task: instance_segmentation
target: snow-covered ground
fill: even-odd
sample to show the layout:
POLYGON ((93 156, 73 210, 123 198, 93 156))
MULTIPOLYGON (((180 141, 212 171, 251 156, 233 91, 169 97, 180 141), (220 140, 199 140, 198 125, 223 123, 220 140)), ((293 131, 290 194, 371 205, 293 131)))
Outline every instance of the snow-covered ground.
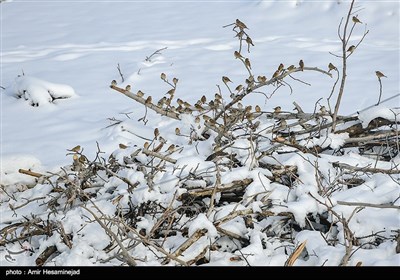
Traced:
MULTIPOLYGON (((340 54, 341 46, 337 33, 338 24, 348 11, 349 1, 277 1, 92 1, 14 1, 1 2, 1 170, 1 185, 32 181, 32 177, 18 173, 18 169, 23 168, 38 172, 55 171, 72 161, 67 150, 80 145, 88 157, 94 157, 98 146, 108 156, 122 144, 142 146, 145 138, 152 138, 154 128, 158 127, 162 135, 173 135, 174 123, 152 112, 148 112, 148 123, 135 122, 145 114, 145 107, 109 88, 111 80, 116 80, 121 87, 130 84, 134 93, 140 90, 158 100, 164 96, 169 87, 160 80, 160 72, 179 79, 176 95, 194 104, 202 95, 214 96, 222 76, 227 76, 236 84, 242 81, 246 71, 232 55, 238 44, 231 27, 222 28, 238 19, 246 23, 255 45, 249 54, 254 72, 271 77, 279 64, 296 65, 301 58, 306 65, 326 69, 329 62, 339 66, 341 61, 328 52, 340 54), (132 120, 128 129, 135 134, 121 131, 110 119, 126 120, 127 116, 132 120), (125 79, 123 84, 117 68, 118 64, 125 79), (152 53, 160 49, 160 53, 146 60, 152 53)), ((360 20, 367 24, 368 34, 348 62, 348 78, 340 114, 349 115, 375 104, 379 96, 379 84, 374 71, 381 70, 388 78, 382 78, 383 88, 382 100, 392 98, 384 104, 392 108, 400 106, 400 54, 399 21, 400 2, 396 1, 357 1, 355 10, 360 20)), ((325 105, 335 79, 313 72, 306 72, 299 77, 311 85, 292 81, 293 94, 287 87, 280 89, 270 100, 261 94, 251 94, 242 103, 253 105, 259 104, 267 112, 280 105, 284 111, 291 111, 295 100, 306 112, 312 112, 317 101, 325 105)), ((71 252, 65 249, 54 263, 58 265, 93 265, 93 259, 104 257, 100 249, 106 247, 106 235, 96 223, 84 228, 87 234, 71 252)), ((299 242, 308 239, 307 250, 316 252, 308 261, 298 261, 304 265, 322 265, 325 259, 332 258, 326 264, 337 265, 344 248, 328 248, 319 234, 304 231, 295 238, 299 242)), ((276 244, 264 251, 259 237, 254 234, 251 245, 243 249, 243 253, 254 254, 249 260, 253 265, 282 265, 286 259, 284 254, 276 254, 276 244)), ((389 226, 388 231, 400 228, 399 210, 387 209, 382 224, 364 228, 366 221, 378 213, 368 210, 360 214, 358 233, 366 235, 389 226)), ((394 253, 393 245, 384 243, 374 256, 361 248, 356 255, 367 265, 400 265, 399 255, 394 253)), ((399 194, 399 184, 383 181, 385 190, 377 185, 376 191, 386 197, 370 202, 385 203, 394 201, 399 194)), ((310 206, 305 198, 286 206, 301 217, 308 211, 320 211, 317 206, 310 206)), ((70 231, 77 231, 73 218, 82 215, 82 208, 69 212, 64 227, 70 231)), ((0 227, 12 219, 12 213, 3 202, 0 227)), ((229 265, 223 255, 217 255, 210 261, 211 265, 229 265)), ((33 265, 35 258, 19 256, 16 265, 33 265)), ((348 164, 371 163, 350 154, 348 164)), ((355 44, 361 37, 365 27, 358 27, 352 38, 355 44)), ((199 216, 198 226, 209 226, 206 216, 199 216)), ((286 159, 286 164, 299 163, 301 158, 286 159)), ((0 265, 11 265, 0 256, 0 265)), ((57 241, 48 239, 42 248, 57 241)), ((217 234, 210 229, 208 235, 212 239, 217 234)), ((175 186, 162 186, 164 192, 175 186)), ((330 160, 328 156, 322 160, 322 165, 330 160)), ((30 193, 25 196, 31 198, 35 195, 30 193)), ((194 222, 191 231, 197 230, 194 222)), ((50 190, 42 190, 44 196, 50 190)), ((282 194, 275 192, 276 199, 282 194)))

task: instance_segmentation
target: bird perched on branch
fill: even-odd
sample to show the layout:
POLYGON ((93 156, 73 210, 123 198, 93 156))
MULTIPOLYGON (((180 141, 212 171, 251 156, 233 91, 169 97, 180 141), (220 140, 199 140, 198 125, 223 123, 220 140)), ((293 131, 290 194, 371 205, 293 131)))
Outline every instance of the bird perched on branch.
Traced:
POLYGON ((329 70, 328 73, 333 70, 337 70, 337 68, 331 63, 330 62, 328 66, 329 70))
POLYGON ((242 30, 244 29, 248 29, 246 25, 238 19, 236 19, 235 23, 237 27, 240 27, 238 28, 242 30))
POLYGON ((353 16, 352 19, 353 22, 356 23, 363 23, 355 16, 353 16))
POLYGON ((131 85, 127 85, 125 89, 126 91, 130 91, 131 89, 131 85))
POLYGON ((111 84, 112 86, 116 86, 117 85, 117 81, 116 80, 112 80, 111 84))
POLYGON ((228 77, 224 76, 223 75, 222 80, 226 85, 228 82, 232 82, 228 77))
POLYGON ((243 57, 238 51, 234 51, 234 54, 235 58, 243 58, 243 57))
POLYGON ((301 69, 302 72, 304 69, 304 63, 302 59, 299 61, 299 65, 301 69))
POLYGON ((348 48, 347 52, 353 53, 356 47, 353 45, 352 45, 348 48))
POLYGON ((379 79, 382 77, 386 77, 387 78, 387 76, 385 76, 382 72, 378 71, 375 71, 376 75, 378 78, 379 79))

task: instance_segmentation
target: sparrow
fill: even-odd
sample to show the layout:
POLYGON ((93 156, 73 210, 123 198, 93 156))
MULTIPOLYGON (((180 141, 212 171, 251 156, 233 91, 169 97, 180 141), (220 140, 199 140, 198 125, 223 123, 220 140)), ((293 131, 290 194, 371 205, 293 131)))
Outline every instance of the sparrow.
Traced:
POLYGON ((168 147, 167 151, 169 152, 173 152, 175 150, 175 146, 176 145, 172 144, 168 147))
POLYGON ((159 100, 157 104, 159 107, 162 107, 164 104, 166 100, 166 97, 165 96, 159 100))
POLYGON ((224 76, 223 75, 222 80, 226 85, 228 82, 232 82, 228 77, 224 76))
POLYGON ((139 91, 135 94, 139 97, 143 97, 144 95, 144 94, 141 90, 137 90, 139 91))
POLYGON ((378 71, 375 71, 376 75, 378 78, 379 79, 382 77, 386 77, 387 78, 387 76, 385 76, 382 72, 378 71))
POLYGON ((326 113, 327 115, 327 111, 325 106, 321 106, 320 109, 321 114, 325 115, 326 113))
POLYGON ((177 78, 173 78, 173 82, 175 86, 177 84, 179 80, 177 78))
POLYGON ((117 81, 116 80, 112 80, 111 84, 112 86, 116 86, 117 85, 117 81))
POLYGON ((249 46, 250 45, 254 46, 252 39, 250 37, 246 37, 246 42, 249 46))
POLYGON ((168 94, 172 96, 173 96, 175 92, 175 88, 170 89, 167 93, 168 94))
POLYGON ((166 74, 165 73, 161 73, 160 77, 164 82, 166 79, 166 74))
POLYGON ((355 24, 358 23, 362 23, 355 15, 354 17, 353 15, 352 20, 355 24))
POLYGON ((131 89, 131 85, 127 85, 125 89, 126 91, 130 91, 131 89))
POLYGON ((236 19, 235 23, 237 27, 240 27, 238 28, 242 30, 244 29, 248 29, 246 25, 238 19, 236 19))
POLYGON ((255 110, 257 113, 261 112, 261 109, 259 105, 257 105, 255 106, 255 110))
POLYGON ((152 103, 152 98, 153 97, 149 96, 148 97, 145 101, 146 104, 148 104, 152 103))
POLYGON ((302 72, 304 69, 304 64, 303 60, 301 60, 299 61, 299 65, 301 69, 302 72))
POLYGON ((274 78, 278 77, 280 72, 279 71, 278 69, 277 71, 275 71, 272 77, 273 78, 274 78))
POLYGON ((268 79, 264 76, 258 76, 257 79, 258 82, 261 83, 265 83, 267 80, 268 79))
POLYGON ((204 94, 201 98, 201 101, 204 105, 206 103, 207 99, 205 95, 204 94))
POLYGON ((296 68, 295 67, 294 65, 290 65, 287 69, 289 71, 291 71, 296 68))
POLYGON ((237 58, 243 58, 243 56, 237 51, 234 52, 234 56, 237 60, 237 58))
POLYGON ((176 135, 180 135, 180 130, 177 126, 177 128, 175 128, 175 133, 176 135))
POLYGON ((196 110, 200 111, 200 112, 204 110, 204 109, 200 104, 196 103, 195 106, 196 110))
POLYGON ((71 149, 72 152, 76 152, 76 153, 80 151, 81 147, 82 146, 78 145, 71 149))
POLYGON ((241 85, 239 85, 234 89, 239 92, 240 91, 243 89, 243 85, 239 84, 241 85))
POLYGON ((274 113, 277 114, 281 112, 281 106, 278 106, 274 108, 274 113))
POLYGON ((144 148, 147 149, 148 149, 149 145, 150 146, 149 142, 146 141, 144 144, 144 148))
POLYGON ((179 98, 177 100, 178 105, 183 106, 184 102, 184 101, 179 98))
POLYGON ((353 45, 352 45, 348 48, 347 52, 352 52, 350 53, 354 52, 354 51, 356 47, 353 45))
POLYGON ((251 66, 250 61, 247 57, 245 60, 245 64, 248 69, 251 69, 251 66))
POLYGON ((125 145, 121 143, 120 142, 119 147, 121 149, 125 149, 129 147, 125 145))
POLYGON ((333 70, 337 70, 337 68, 331 63, 330 62, 328 66, 329 70, 328 73, 333 70))
POLYGON ((154 133, 155 138, 157 138, 158 137, 160 133, 159 134, 159 129, 157 128, 155 128, 154 133))
POLYGON ((279 68, 278 66, 278 70, 279 72, 283 70, 284 66, 283 63, 280 63, 279 68))

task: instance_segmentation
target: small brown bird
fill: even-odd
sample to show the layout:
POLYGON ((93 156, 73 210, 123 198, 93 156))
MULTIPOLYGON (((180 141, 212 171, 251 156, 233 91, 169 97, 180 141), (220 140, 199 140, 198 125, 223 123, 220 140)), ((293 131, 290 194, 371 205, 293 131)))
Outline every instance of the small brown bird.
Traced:
POLYGON ((81 150, 81 146, 79 145, 75 146, 75 147, 71 149, 71 151, 76 153, 80 151, 81 150))
POLYGON ((112 80, 111 85, 116 86, 117 85, 117 81, 116 80, 112 80))
POLYGON ((277 114, 281 112, 281 106, 278 106, 274 108, 274 113, 277 114))
POLYGON ((154 133, 155 138, 157 138, 158 137, 160 133, 159 134, 159 129, 157 128, 155 128, 154 133))
POLYGON ((249 59, 247 57, 245 60, 245 64, 248 69, 251 69, 251 64, 249 59))
POLYGON ((353 22, 356 23, 363 23, 355 16, 353 16, 352 19, 353 22))
POLYGON ((281 62, 278 68, 278 71, 282 71, 284 68, 284 64, 282 63, 281 62))
POLYGON ((175 128, 175 133, 176 135, 180 135, 181 133, 180 134, 180 130, 177 126, 177 128, 175 128))
POLYGON ((326 115, 327 113, 326 107, 325 106, 321 106, 320 109, 320 111, 322 115, 326 115))
POLYGON ((161 73, 160 77, 164 82, 166 79, 166 74, 165 73, 161 73))
POLYGON ((290 65, 287 69, 289 71, 291 71, 296 68, 295 67, 294 65, 290 65))
POLYGON ((179 80, 177 78, 173 78, 173 82, 175 86, 177 84, 179 80))
POLYGON ((153 97, 149 96, 148 97, 145 101, 146 104, 148 104, 152 103, 152 98, 153 97))
POLYGON ((235 89, 235 91, 239 91, 238 92, 242 90, 243 89, 243 85, 239 84, 241 85, 238 85, 235 89))
POLYGON ((329 70, 328 73, 333 70, 337 70, 337 68, 331 63, 330 62, 328 66, 329 70))
POLYGON ((304 69, 304 63, 302 59, 299 61, 299 65, 301 69, 302 72, 304 69))
POLYGON ((236 59, 239 58, 243 58, 243 57, 237 50, 236 52, 235 50, 234 55, 236 59))
POLYGON ((144 144, 144 148, 147 149, 148 149, 150 145, 149 142, 146 141, 144 144))
POLYGON ((255 106, 255 110, 257 113, 261 112, 261 109, 259 105, 257 105, 255 106))
POLYGON ((131 89, 131 85, 127 85, 125 89, 126 91, 130 91, 131 89))
POLYGON ((204 94, 201 98, 201 101, 204 105, 206 103, 207 99, 205 95, 204 94))
POLYGON ((139 91, 136 93, 137 96, 142 97, 144 96, 144 94, 141 90, 137 90, 139 91))
POLYGON ((267 80, 266 76, 258 76, 257 79, 258 82, 261 83, 265 83, 267 80))
POLYGON ((277 71, 275 71, 272 77, 273 78, 274 78, 278 77, 280 73, 278 69, 277 71))
POLYGON ((173 96, 175 92, 175 88, 170 89, 167 93, 168 94, 172 96, 173 96))
POLYGON ((379 79, 383 77, 386 77, 387 78, 387 76, 385 76, 382 72, 378 71, 375 71, 376 75, 378 78, 379 79))
POLYGON ((237 27, 238 27, 242 30, 244 29, 248 29, 246 25, 238 19, 236 19, 235 23, 237 27))
POLYGON ((167 151, 169 152, 173 152, 175 150, 175 146, 176 145, 172 144, 168 147, 167 151))
POLYGON ((249 46, 250 45, 254 46, 254 44, 251 38, 250 37, 246 37, 246 42, 249 46))
POLYGON ((222 80, 226 85, 228 82, 232 82, 228 77, 224 76, 223 75, 222 80))
POLYGON ((119 147, 120 149, 124 149, 128 148, 128 146, 121 143, 120 142, 119 147))
POLYGON ((353 45, 352 45, 348 48, 347 52, 349 52, 353 53, 356 47, 353 45))

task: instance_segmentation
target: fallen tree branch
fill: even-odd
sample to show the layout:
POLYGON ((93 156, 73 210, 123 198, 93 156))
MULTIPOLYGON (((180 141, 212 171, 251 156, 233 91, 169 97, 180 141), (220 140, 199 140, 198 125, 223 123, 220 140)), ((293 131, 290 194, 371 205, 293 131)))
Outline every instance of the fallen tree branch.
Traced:
POLYGON ((394 209, 400 209, 400 206, 398 206, 391 204, 376 204, 357 202, 351 202, 341 201, 337 201, 338 206, 339 205, 352 206, 364 207, 379 208, 385 209, 389 208, 394 209))
POLYGON ((360 167, 352 166, 348 164, 336 162, 335 162, 331 164, 333 165, 331 166, 335 167, 352 171, 354 172, 359 171, 369 173, 375 173, 394 174, 400 174, 400 170, 398 169, 394 169, 394 168, 389 170, 387 169, 372 168, 366 167, 360 167))
POLYGON ((241 190, 245 188, 254 181, 250 178, 245 178, 247 179, 232 181, 233 182, 227 184, 223 184, 219 187, 214 187, 205 189, 193 190, 190 191, 181 195, 177 200, 181 200, 186 196, 192 197, 196 197, 211 196, 214 191, 216 193, 221 192, 225 192, 241 190))
POLYGON ((35 261, 36 265, 38 266, 42 266, 48 259, 48 258, 56 252, 57 252, 57 247, 54 245, 47 247, 38 257, 35 261))
POLYGON ((46 175, 39 173, 31 171, 32 170, 19 169, 18 172, 22 174, 28 175, 34 177, 39 178, 46 175))
POLYGON ((131 92, 121 88, 114 85, 110 85, 110 89, 111 88, 119 92, 141 104, 161 115, 163 115, 169 117, 173 119, 180 120, 179 115, 178 113, 170 111, 168 111, 162 108, 151 103, 146 103, 146 99, 137 95, 136 95, 131 92))

